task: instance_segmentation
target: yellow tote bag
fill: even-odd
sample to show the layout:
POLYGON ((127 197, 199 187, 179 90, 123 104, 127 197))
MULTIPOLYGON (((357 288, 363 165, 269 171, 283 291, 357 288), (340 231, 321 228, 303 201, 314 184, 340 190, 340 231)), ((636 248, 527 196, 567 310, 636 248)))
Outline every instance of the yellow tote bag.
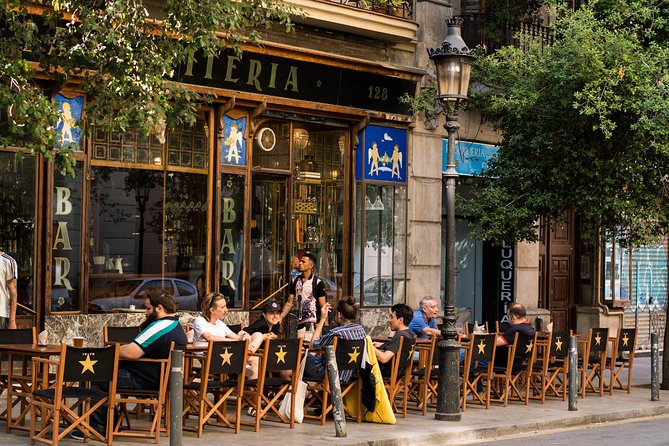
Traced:
MULTIPOLYGON (((372 373, 374 378, 375 386, 376 406, 374 411, 369 413, 363 405, 362 410, 364 410, 363 419, 370 422, 386 424, 396 424, 396 418, 391 406, 387 392, 385 388, 376 356, 374 352, 371 338, 367 335, 366 342, 366 354, 363 358, 363 366, 366 362, 372 366, 372 373)), ((357 414, 359 409, 358 402, 356 398, 357 392, 351 391, 344 398, 344 404, 351 413, 357 414)))

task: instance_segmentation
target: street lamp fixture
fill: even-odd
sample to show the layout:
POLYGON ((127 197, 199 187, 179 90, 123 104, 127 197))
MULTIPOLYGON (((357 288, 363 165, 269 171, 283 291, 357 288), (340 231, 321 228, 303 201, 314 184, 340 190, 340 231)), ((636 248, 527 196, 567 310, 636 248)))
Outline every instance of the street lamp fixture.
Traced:
POLYGON ((447 168, 444 176, 446 183, 447 228, 446 235, 446 265, 444 311, 444 322, 442 332, 442 340, 437 344, 440 351, 439 378, 437 408, 435 415, 436 420, 460 421, 459 354, 460 349, 457 338, 455 306, 456 300, 455 212, 455 189, 458 176, 455 166, 455 134, 460 127, 457 118, 460 106, 466 101, 470 78, 471 65, 476 57, 477 49, 469 49, 461 36, 462 18, 452 18, 447 20, 448 28, 447 35, 439 48, 428 49, 428 56, 435 62, 437 76, 438 98, 443 106, 446 114, 445 126, 448 136, 447 168))

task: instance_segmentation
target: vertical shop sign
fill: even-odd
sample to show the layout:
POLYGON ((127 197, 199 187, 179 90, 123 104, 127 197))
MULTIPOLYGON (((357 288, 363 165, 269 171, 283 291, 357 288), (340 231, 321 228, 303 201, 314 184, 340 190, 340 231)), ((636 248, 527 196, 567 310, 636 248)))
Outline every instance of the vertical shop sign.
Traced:
POLYGON ((243 210, 244 196, 244 176, 223 174, 221 178, 221 188, 222 192, 221 205, 221 239, 219 255, 220 269, 220 292, 227 296, 231 307, 240 307, 242 302, 242 282, 241 278, 243 254, 243 236, 244 214, 243 210))
POLYGON ((500 248, 499 264, 498 265, 498 320, 502 322, 508 322, 507 313, 509 306, 513 303, 514 279, 514 261, 515 259, 513 246, 504 242, 500 248))

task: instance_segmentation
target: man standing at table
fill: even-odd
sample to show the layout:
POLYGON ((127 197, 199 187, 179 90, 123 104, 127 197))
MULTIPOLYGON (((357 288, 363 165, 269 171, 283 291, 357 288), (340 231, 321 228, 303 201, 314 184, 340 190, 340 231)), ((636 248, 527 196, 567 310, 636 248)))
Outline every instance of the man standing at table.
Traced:
POLYGON ((17 305, 17 288, 18 270, 16 261, 10 256, 0 250, 0 329, 16 329, 16 321, 15 321, 17 305))
POLYGON ((426 296, 421 299, 419 306, 419 309, 415 311, 409 327, 414 335, 421 339, 425 339, 429 338, 433 335, 441 335, 441 331, 438 329, 437 324, 436 317, 439 306, 438 300, 431 296, 426 296))
MULTIPOLYGON (((133 390, 157 390, 160 380, 160 364, 155 364, 131 361, 139 358, 160 359, 169 358, 171 342, 175 342, 175 348, 185 348, 187 341, 185 333, 176 315, 176 305, 172 295, 154 290, 145 295, 146 319, 142 326, 142 331, 136 336, 132 342, 121 346, 119 352, 120 361, 118 368, 117 388, 121 388, 133 390)), ((106 437, 107 409, 103 407, 94 412, 90 418, 92 427, 106 437)), ((84 434, 75 429, 70 436, 75 439, 84 440, 84 434)), ((106 387, 107 383, 101 383, 106 387)), ((99 388, 105 391, 109 389, 99 388)))

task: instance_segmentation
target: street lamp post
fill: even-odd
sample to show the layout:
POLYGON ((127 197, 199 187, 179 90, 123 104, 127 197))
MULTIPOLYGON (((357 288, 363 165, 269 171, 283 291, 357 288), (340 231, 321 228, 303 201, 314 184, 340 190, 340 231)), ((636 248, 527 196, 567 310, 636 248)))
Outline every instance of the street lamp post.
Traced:
POLYGON ((448 151, 447 168, 445 173, 446 185, 447 228, 446 237, 446 265, 444 311, 444 323, 442 331, 442 339, 439 343, 440 354, 438 396, 435 416, 436 420, 457 421, 461 419, 460 407, 459 376, 459 346, 457 340, 455 305, 456 301, 455 210, 455 189, 458 176, 455 166, 455 134, 460 127, 457 118, 460 106, 466 101, 472 63, 476 56, 476 49, 469 49, 461 36, 462 19, 452 18, 447 20, 448 30, 446 38, 438 48, 428 49, 428 56, 435 62, 439 99, 444 108, 446 115, 445 127, 448 134, 448 151))

